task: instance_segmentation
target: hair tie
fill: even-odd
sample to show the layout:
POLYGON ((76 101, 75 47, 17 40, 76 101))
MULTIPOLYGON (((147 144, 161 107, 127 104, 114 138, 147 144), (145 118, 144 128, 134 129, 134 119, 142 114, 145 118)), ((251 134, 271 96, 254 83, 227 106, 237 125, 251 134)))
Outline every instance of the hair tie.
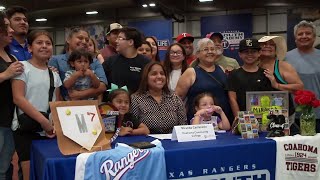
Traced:
POLYGON ((123 86, 120 88, 119 87, 118 85, 111 83, 111 88, 106 91, 111 92, 118 89, 123 89, 124 90, 128 92, 128 90, 127 86, 123 86))

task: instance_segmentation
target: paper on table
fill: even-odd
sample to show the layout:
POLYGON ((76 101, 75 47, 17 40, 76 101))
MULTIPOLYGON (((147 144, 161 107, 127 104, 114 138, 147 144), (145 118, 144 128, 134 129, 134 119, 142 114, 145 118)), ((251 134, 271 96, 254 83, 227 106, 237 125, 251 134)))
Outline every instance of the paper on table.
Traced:
POLYGON ((226 130, 216 130, 218 131, 214 131, 217 133, 226 133, 226 130))
POLYGON ((157 139, 162 139, 160 140, 167 139, 171 139, 172 134, 150 134, 147 136, 153 137, 157 139))

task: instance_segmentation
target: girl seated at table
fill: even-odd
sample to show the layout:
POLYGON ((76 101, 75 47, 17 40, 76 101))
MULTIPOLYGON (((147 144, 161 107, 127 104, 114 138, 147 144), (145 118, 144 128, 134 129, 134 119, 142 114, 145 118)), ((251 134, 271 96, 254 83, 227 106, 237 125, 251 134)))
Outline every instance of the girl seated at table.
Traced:
MULTIPOLYGON (((133 135, 146 135, 150 133, 149 129, 146 125, 142 123, 130 113, 129 112, 130 106, 129 108, 130 102, 130 96, 125 86, 119 89, 118 88, 113 90, 113 89, 107 90, 110 91, 109 98, 110 102, 118 109, 120 115, 121 123, 121 129, 119 133, 120 136, 133 135)), ((114 85, 110 86, 114 88, 114 85)))
POLYGON ((192 125, 199 124, 213 124, 216 130, 220 129, 224 130, 228 130, 230 129, 230 125, 229 121, 221 107, 214 104, 214 98, 212 94, 207 92, 205 92, 200 94, 195 97, 194 106, 195 112, 194 118, 191 119, 191 123, 192 125), (220 115, 220 117, 216 116, 213 116, 214 112, 220 115))

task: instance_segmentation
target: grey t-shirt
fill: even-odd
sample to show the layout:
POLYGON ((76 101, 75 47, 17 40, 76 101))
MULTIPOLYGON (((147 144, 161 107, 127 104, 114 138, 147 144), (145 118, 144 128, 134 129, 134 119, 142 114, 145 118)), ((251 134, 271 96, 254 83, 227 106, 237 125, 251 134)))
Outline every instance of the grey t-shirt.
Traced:
MULTIPOLYGON (((287 54, 285 60, 295 68, 301 79, 304 84, 304 89, 310 90, 314 92, 316 94, 317 98, 320 98, 320 50, 316 49, 311 53, 307 54, 306 54, 299 52, 297 48, 287 52, 287 54)), ((318 109, 315 109, 316 117, 318 119, 320 119, 320 108, 316 108, 318 109)))

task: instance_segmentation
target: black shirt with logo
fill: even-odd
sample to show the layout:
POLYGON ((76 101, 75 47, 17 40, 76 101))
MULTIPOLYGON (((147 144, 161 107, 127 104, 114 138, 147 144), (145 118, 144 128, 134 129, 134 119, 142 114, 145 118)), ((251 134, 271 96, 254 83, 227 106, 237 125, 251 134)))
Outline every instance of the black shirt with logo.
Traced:
POLYGON ((144 56, 139 54, 136 57, 132 58, 127 58, 120 54, 109 57, 102 65, 103 67, 109 83, 108 84, 109 89, 111 84, 111 83, 115 84, 119 86, 119 88, 123 86, 127 86, 130 94, 136 92, 139 86, 143 69, 144 68, 146 64, 150 62, 150 60, 144 56))
POLYGON ((264 75, 264 69, 260 68, 255 72, 248 72, 243 69, 244 68, 240 68, 235 70, 231 71, 228 77, 227 87, 228 91, 231 91, 236 92, 238 106, 240 111, 246 111, 246 92, 249 91, 273 91, 274 89, 271 84, 270 80, 264 75))

